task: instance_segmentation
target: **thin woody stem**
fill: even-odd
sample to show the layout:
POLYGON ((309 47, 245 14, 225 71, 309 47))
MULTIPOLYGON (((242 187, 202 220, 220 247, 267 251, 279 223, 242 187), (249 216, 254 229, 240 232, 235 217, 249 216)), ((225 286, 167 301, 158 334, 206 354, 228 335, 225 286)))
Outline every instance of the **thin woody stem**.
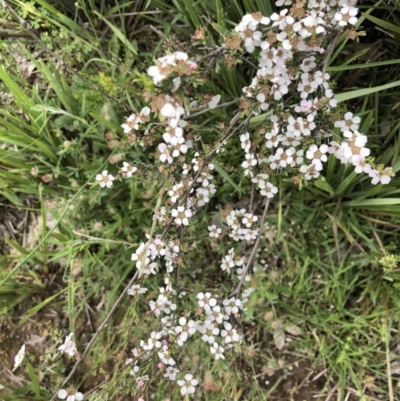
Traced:
MULTIPOLYGON (((112 307, 104 320, 98 328, 96 332, 86 347, 80 358, 78 359, 68 375, 63 382, 59 388, 54 394, 50 401, 54 401, 56 399, 58 391, 64 387, 72 378, 75 374, 79 366, 88 353, 90 349, 93 345, 97 338, 100 334, 111 318, 118 306, 119 306, 128 290, 136 280, 140 278, 142 273, 139 269, 131 279, 112 307)), ((142 257, 142 262, 144 267, 145 260, 150 242, 156 226, 157 222, 157 215, 161 206, 163 196, 165 192, 166 186, 164 184, 160 192, 159 198, 154 213, 152 226, 150 232, 150 238, 148 239, 147 244, 142 257)))
POLYGON ((228 102, 223 103, 218 105, 213 109, 207 108, 196 113, 190 115, 184 120, 189 120, 199 116, 216 109, 229 106, 237 103, 241 99, 235 99, 235 100, 228 102))
MULTIPOLYGON (((189 196, 191 191, 195 185, 204 168, 211 160, 213 156, 221 146, 221 144, 214 149, 207 155, 203 165, 197 172, 184 196, 178 206, 183 206, 189 196)), ((231 121, 225 132, 224 139, 231 132, 234 126, 239 119, 241 115, 241 111, 238 111, 231 121)), ((171 217, 168 221, 160 239, 163 241, 169 230, 173 220, 171 217)))
POLYGON ((80 358, 78 359, 68 375, 62 383, 58 390, 55 392, 50 401, 54 401, 56 399, 58 391, 64 387, 72 378, 75 374, 79 366, 86 356, 96 340, 104 328, 107 324, 124 297, 128 290, 136 280, 139 274, 138 270, 131 279, 126 287, 112 307, 110 311, 99 327, 86 347, 80 358))
POLYGON ((234 289, 230 295, 230 297, 235 296, 239 293, 248 272, 252 264, 256 254, 262 235, 262 231, 264 227, 265 221, 269 206, 269 198, 267 198, 266 203, 262 217, 260 225, 260 231, 255 243, 245 268, 241 275, 241 278, 238 284, 235 289, 234 289))

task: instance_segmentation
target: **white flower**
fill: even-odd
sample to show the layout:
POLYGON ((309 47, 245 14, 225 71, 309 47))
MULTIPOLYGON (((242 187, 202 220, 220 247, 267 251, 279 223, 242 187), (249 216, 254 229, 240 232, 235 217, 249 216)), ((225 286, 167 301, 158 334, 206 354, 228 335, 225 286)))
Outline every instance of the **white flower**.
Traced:
POLYGON ((307 180, 311 180, 311 178, 316 178, 320 175, 319 171, 323 169, 322 168, 322 165, 321 166, 314 164, 308 165, 310 166, 302 165, 300 168, 300 172, 304 174, 304 178, 307 180), (318 170, 318 169, 320 166, 321 168, 322 169, 318 170))
POLYGON ((148 68, 147 73, 149 76, 153 78, 154 85, 160 83, 164 78, 165 80, 165 76, 161 74, 160 69, 158 66, 152 66, 148 68))
POLYGON ((197 294, 198 302, 199 306, 203 308, 204 310, 208 310, 215 306, 217 304, 217 300, 216 299, 212 297, 211 293, 208 292, 204 294, 203 292, 197 294))
POLYGON ((105 187, 110 188, 113 184, 113 182, 115 178, 110 173, 109 175, 107 170, 104 170, 101 174, 97 174, 95 178, 96 178, 96 181, 98 181, 100 186, 103 188, 105 187))
POLYGON ((356 131, 359 129, 360 121, 361 123, 361 118, 357 116, 352 117, 354 116, 351 112, 347 112, 344 116, 344 120, 336 121, 334 125, 334 126, 339 128, 344 132, 349 131, 347 130, 356 131))
POLYGON ((142 340, 141 342, 140 340, 140 345, 144 350, 149 351, 153 349, 153 347, 160 348, 162 344, 161 343, 159 340, 161 339, 162 333, 153 331, 150 335, 150 337, 147 342, 147 343, 142 340))
POLYGON ((138 116, 135 114, 131 114, 127 119, 123 125, 122 123, 121 127, 124 129, 124 133, 130 133, 132 129, 136 129, 136 131, 139 127, 138 120, 138 116))
POLYGON ((14 366, 13 370, 17 369, 20 364, 21 364, 23 359, 24 359, 25 353, 25 345, 24 343, 18 352, 14 359, 14 366))
POLYGON ((121 169, 125 174, 123 175, 127 178, 133 177, 131 176, 138 170, 137 167, 133 166, 130 164, 124 161, 123 163, 123 167, 121 169))
POLYGON ((217 336, 219 334, 219 330, 215 325, 213 322, 209 321, 207 322, 205 322, 205 323, 201 329, 202 336, 202 340, 211 344, 215 342, 215 337, 213 336, 217 336))
POLYGON ((178 127, 167 127, 166 130, 167 132, 163 134, 163 138, 165 141, 173 146, 180 144, 185 142, 183 136, 183 130, 181 127, 177 126, 178 127))
POLYGON ((174 366, 176 363, 174 359, 170 357, 169 351, 167 346, 163 346, 167 348, 162 351, 163 352, 158 352, 158 355, 161 362, 166 365, 174 366))
POLYGON ((250 149, 251 145, 250 136, 249 132, 245 132, 247 133, 240 135, 241 147, 245 150, 246 154, 250 149))
MULTIPOLYGON (((133 368, 130 370, 129 374, 132 376, 134 376, 139 372, 140 368, 141 367, 137 366, 137 361, 135 361, 134 364, 133 368)), ((126 361, 126 364, 130 363, 133 360, 131 359, 130 359, 126 361)))
POLYGON ((221 330, 221 335, 224 339, 225 343, 228 344, 234 342, 238 342, 240 341, 240 337, 236 330, 232 328, 232 325, 228 322, 224 322, 224 328, 225 329, 221 330))
POLYGON ((228 315, 235 314, 239 312, 239 308, 240 310, 242 307, 242 303, 240 299, 232 297, 233 298, 228 299, 224 299, 223 302, 224 307, 227 314, 228 315))
POLYGON ((165 143, 161 143, 158 145, 158 149, 160 152, 160 161, 164 163, 165 162, 169 162, 167 163, 171 164, 173 163, 173 159, 171 155, 170 154, 169 149, 165 143))
POLYGON ((221 96, 221 95, 217 94, 219 95, 214 96, 208 104, 208 107, 211 109, 215 109, 219 102, 220 102, 221 96))
POLYGON ((168 366, 166 369, 166 374, 165 372, 164 377, 170 379, 168 380, 174 381, 176 380, 176 376, 178 372, 179 374, 179 370, 171 366, 168 366))
POLYGON ((216 343, 214 343, 210 348, 211 353, 215 355, 215 359, 225 359, 224 352, 224 348, 216 343))
POLYGON ((224 315, 221 311, 221 308, 218 304, 211 309, 209 309, 205 310, 207 316, 206 317, 209 322, 215 321, 220 324, 222 323, 224 315))
POLYGON ((163 107, 161 108, 160 113, 165 117, 173 117, 176 115, 176 111, 174 106, 170 103, 165 103, 163 107))
POLYGON ((391 181, 392 169, 390 168, 385 168, 385 169, 381 171, 374 169, 369 172, 369 175, 372 179, 371 183, 374 185, 378 184, 380 182, 385 185, 389 183, 391 181))
POLYGON ((140 286, 141 285, 132 285, 132 286, 127 292, 128 294, 133 296, 137 294, 142 294, 148 291, 148 289, 140 286))
POLYGON ((189 209, 185 209, 185 207, 183 206, 178 206, 178 208, 176 209, 172 209, 171 213, 172 217, 175 217, 174 222, 176 225, 181 226, 182 224, 186 226, 189 225, 189 218, 192 217, 192 211, 189 209))
POLYGON ((264 185, 266 186, 262 189, 261 189, 260 193, 262 196, 266 196, 267 198, 271 198, 278 192, 278 188, 271 183, 269 182, 268 182, 264 185))
POLYGON ((278 167, 285 168, 293 162, 296 151, 294 147, 284 150, 283 148, 279 148, 277 149, 275 154, 270 156, 269 158, 270 164, 270 168, 273 170, 277 169, 278 167))
POLYGON ((66 353, 70 356, 74 356, 77 352, 77 350, 75 342, 71 340, 71 338, 73 335, 73 333, 70 333, 66 338, 64 344, 59 347, 58 350, 62 352, 66 353))
POLYGON ((265 144, 267 148, 277 147, 279 145, 280 139, 277 133, 276 132, 278 131, 272 131, 271 133, 267 133, 265 134, 266 144, 265 144))
POLYGON ((349 24, 354 25, 356 24, 358 20, 356 16, 358 12, 358 9, 354 7, 351 7, 347 5, 343 5, 342 9, 340 11, 335 14, 334 19, 339 22, 337 23, 341 26, 346 26, 348 22, 349 24))
POLYGON ((197 386, 198 382, 198 380, 194 379, 192 374, 186 374, 184 378, 186 380, 178 380, 177 382, 180 387, 181 385, 181 390, 180 390, 182 395, 189 394, 193 394, 195 391, 195 386, 197 386))
POLYGON ((64 389, 62 389, 58 391, 57 396, 60 399, 65 399, 68 401, 82 401, 84 398, 83 394, 73 389, 68 389, 68 391, 64 389))
POLYGON ((220 234, 222 233, 222 229, 218 227, 218 228, 214 225, 210 226, 209 225, 208 229, 210 232, 209 234, 210 238, 219 238, 220 234))
POLYGON ((328 152, 328 147, 325 143, 319 147, 317 145, 313 144, 314 145, 311 145, 306 153, 306 158, 308 159, 312 159, 311 163, 314 164, 318 165, 322 163, 327 161, 327 157, 326 153, 328 152))
POLYGON ((179 320, 179 326, 175 327, 175 330, 176 334, 180 334, 179 338, 177 342, 180 346, 187 340, 189 336, 193 335, 196 331, 196 323, 192 320, 187 321, 186 317, 181 317, 179 320))

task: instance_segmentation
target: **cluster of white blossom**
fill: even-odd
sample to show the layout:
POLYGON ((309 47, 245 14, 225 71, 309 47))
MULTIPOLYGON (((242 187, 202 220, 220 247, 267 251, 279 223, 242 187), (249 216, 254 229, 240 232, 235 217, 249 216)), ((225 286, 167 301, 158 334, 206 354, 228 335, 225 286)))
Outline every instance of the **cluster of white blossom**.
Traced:
MULTIPOLYGON (((155 316, 161 319, 164 328, 160 331, 153 331, 146 340, 140 340, 140 348, 133 348, 132 352, 135 359, 142 350, 148 359, 151 355, 159 359, 158 368, 164 370, 164 377, 172 381, 177 381, 182 395, 194 393, 198 381, 190 374, 185 374, 183 380, 176 380, 182 374, 177 368, 177 363, 173 356, 173 348, 182 346, 193 336, 197 335, 209 346, 211 354, 217 359, 225 359, 224 353, 226 349, 231 349, 242 342, 242 335, 232 326, 232 318, 238 319, 244 308, 244 304, 248 299, 252 289, 243 292, 242 298, 233 297, 222 299, 208 292, 199 292, 196 297, 198 305, 202 312, 196 314, 196 319, 191 319, 189 315, 175 316, 176 305, 167 298, 176 294, 172 288, 169 279, 166 279, 167 287, 161 287, 157 301, 150 301, 150 307, 155 316)), ((137 375, 140 371, 140 365, 137 360, 130 358, 125 363, 130 364, 134 363, 130 375, 137 375)), ((145 290, 136 284, 132 290, 136 295, 145 290)))
POLYGON ((153 83, 158 85, 161 81, 166 79, 176 72, 179 76, 186 75, 190 75, 191 71, 192 70, 197 68, 197 63, 190 60, 187 54, 183 52, 174 52, 174 53, 162 57, 158 59, 157 65, 149 67, 147 71, 148 75, 153 78, 153 83))
MULTIPOLYGON (((373 184, 387 184, 393 174, 390 168, 374 165, 367 147, 367 137, 359 132, 360 118, 350 113, 336 112, 337 102, 329 85, 330 75, 324 72, 323 59, 328 40, 326 35, 334 29, 357 24, 357 9, 340 0, 314 0, 304 1, 278 0, 277 5, 293 6, 267 17, 259 12, 245 15, 224 48, 232 55, 246 51, 257 58, 258 69, 249 86, 244 88, 240 106, 245 112, 264 113, 266 120, 257 128, 247 128, 240 136, 240 143, 245 155, 242 165, 244 171, 263 197, 272 198, 279 190, 273 183, 275 175, 284 170, 294 177, 300 177, 306 181, 319 177, 331 153, 343 163, 352 163, 357 173, 365 172, 371 176, 373 184), (329 139, 333 135, 339 138, 337 142, 329 139)), ((155 85, 156 95, 152 98, 151 107, 144 107, 139 114, 132 114, 122 126, 125 133, 161 140, 157 145, 160 172, 168 171, 170 175, 165 191, 168 198, 155 214, 155 221, 161 226, 183 233, 196 214, 198 208, 207 204, 216 190, 213 174, 214 167, 208 156, 226 145, 226 140, 216 141, 210 153, 201 154, 201 135, 194 135, 189 113, 199 104, 190 97, 179 97, 179 90, 198 68, 197 63, 189 59, 186 53, 176 52, 158 59, 156 64, 147 70, 155 85)), ((148 338, 140 341, 140 349, 133 350, 135 359, 129 358, 126 364, 133 364, 131 375, 139 374, 141 364, 138 352, 142 350, 146 358, 159 358, 158 368, 164 369, 164 378, 177 382, 182 395, 193 394, 198 383, 192 374, 178 371, 175 351, 196 335, 208 346, 215 359, 224 359, 224 351, 241 343, 242 337, 232 325, 244 310, 244 305, 251 293, 252 288, 244 288, 240 297, 221 298, 208 292, 197 293, 197 302, 201 312, 182 311, 178 301, 185 293, 180 293, 171 286, 174 280, 170 274, 182 265, 184 247, 176 234, 167 238, 163 235, 147 236, 147 243, 142 242, 132 256, 142 277, 164 271, 164 286, 159 288, 158 296, 148 302, 151 313, 161 323, 157 331, 152 331, 148 338)), ((232 211, 226 218, 228 237, 235 241, 254 241, 260 234, 258 216, 244 209, 232 211)), ((246 256, 235 255, 235 248, 230 248, 219 266, 228 274, 235 273, 238 281, 249 281, 246 256)), ((202 104, 207 106, 199 114, 216 108, 221 99, 221 95, 207 95, 202 104)), ((106 171, 96 177, 101 187, 111 187, 115 178, 106 171)), ((138 168, 124 161, 121 176, 130 178, 138 168)), ((223 228, 210 224, 208 230, 210 239, 220 239, 223 228)), ((148 289, 136 283, 128 290, 128 294, 134 296, 146 293, 148 289)), ((136 380, 142 386, 147 375, 136 380)))
POLYGON ((256 239, 259 234, 259 229, 253 228, 259 217, 250 212, 246 212, 246 209, 242 209, 240 210, 234 210, 226 217, 226 221, 229 228, 230 228, 229 235, 234 241, 247 241, 256 239))
MULTIPOLYGON (((235 28, 247 52, 257 54, 259 68, 249 87, 243 88, 244 96, 252 101, 251 106, 260 112, 268 110, 269 127, 264 135, 266 141, 255 152, 250 131, 240 136, 241 144, 245 152, 245 160, 242 164, 245 174, 251 176, 258 185, 263 196, 271 197, 278 191, 268 180, 269 176, 266 172, 284 169, 293 174, 299 173, 306 180, 318 177, 323 169, 323 165, 327 160, 327 152, 332 153, 343 163, 352 163, 357 173, 365 172, 370 175, 373 184, 387 184, 393 174, 391 169, 372 165, 368 158, 370 151, 366 146, 367 138, 358 132, 360 119, 347 112, 344 116, 334 112, 337 103, 329 84, 330 75, 321 71, 315 55, 309 56, 310 52, 324 54, 323 41, 327 32, 325 28, 326 22, 324 10, 331 14, 333 23, 342 26, 357 24, 357 9, 340 2, 323 3, 310 1, 306 10, 303 2, 298 2, 290 9, 282 10, 279 15, 275 13, 268 18, 262 16, 261 13, 247 14, 235 28), (320 144, 321 134, 321 126, 317 121, 324 122, 323 116, 330 116, 329 120, 336 119, 331 125, 341 129, 344 138, 339 142, 332 141, 328 144, 320 144), (290 93, 291 105, 284 104, 285 96, 290 93), (297 92, 298 103, 293 105, 293 97, 297 92), (295 18, 301 14, 302 18, 295 18)), ((324 134, 327 138, 333 134, 324 134)))
MULTIPOLYGON (((157 272, 162 258, 165 263, 166 270, 169 274, 173 272, 175 264, 180 252, 180 244, 178 239, 164 242, 158 237, 152 239, 148 235, 148 242, 140 244, 136 251, 132 254, 131 259, 136 262, 136 268, 143 274, 151 274, 155 275, 157 272)), ((188 217, 182 217, 183 221, 188 217)), ((181 217, 176 217, 177 219, 181 217)))

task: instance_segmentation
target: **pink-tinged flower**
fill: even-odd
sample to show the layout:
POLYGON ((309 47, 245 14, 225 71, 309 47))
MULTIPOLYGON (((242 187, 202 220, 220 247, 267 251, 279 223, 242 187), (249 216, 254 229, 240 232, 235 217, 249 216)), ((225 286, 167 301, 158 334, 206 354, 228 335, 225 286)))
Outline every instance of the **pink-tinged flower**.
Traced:
POLYGON ((174 163, 173 162, 173 159, 170 153, 169 149, 165 143, 161 143, 158 145, 158 149, 160 152, 160 161, 164 163, 167 162, 170 164, 174 163))
POLYGON ((308 166, 304 165, 300 167, 300 171, 303 175, 304 173, 304 178, 307 180, 312 180, 310 179, 319 177, 320 173, 318 172, 322 170, 322 165, 321 165, 312 164, 308 166))
POLYGON ((66 338, 64 344, 59 347, 58 350, 64 353, 66 353, 70 356, 74 356, 77 352, 77 350, 75 342, 71 340, 71 338, 73 335, 73 333, 70 333, 66 338))
POLYGON ((133 174, 138 170, 137 167, 133 166, 130 164, 124 161, 123 163, 123 167, 121 168, 124 177, 128 178, 132 177, 133 174))
POLYGON ((391 176, 395 175, 394 174, 391 168, 386 168, 383 170, 372 169, 369 173, 369 175, 372 179, 371 183, 374 185, 378 184, 379 182, 384 185, 388 184, 391 180, 391 176))
POLYGON ((372 169, 371 165, 367 162, 366 161, 365 157, 360 155, 357 155, 352 157, 352 162, 355 167, 355 172, 359 174, 360 173, 364 172, 365 173, 370 173, 370 172, 372 169))
POLYGON ((179 373, 179 370, 171 366, 168 366, 166 369, 166 374, 165 372, 164 377, 170 379, 168 380, 175 381, 176 379, 177 373, 179 373))
POLYGON ((310 111, 311 111, 312 106, 312 102, 305 99, 302 99, 300 103, 300 105, 295 107, 295 111, 298 113, 303 112, 301 113, 306 113, 310 111))

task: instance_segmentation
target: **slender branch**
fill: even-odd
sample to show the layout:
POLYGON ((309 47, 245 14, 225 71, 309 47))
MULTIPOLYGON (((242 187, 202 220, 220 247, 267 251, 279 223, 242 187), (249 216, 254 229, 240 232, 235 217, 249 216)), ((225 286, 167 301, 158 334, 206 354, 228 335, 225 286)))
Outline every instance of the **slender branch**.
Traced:
MULTIPOLYGON (((238 111, 232 119, 230 123, 225 132, 225 134, 221 144, 214 149, 207 155, 203 165, 197 172, 191 183, 191 184, 182 199, 177 206, 183 206, 186 201, 195 185, 199 177, 203 171, 206 165, 209 163, 213 156, 221 146, 226 137, 232 130, 234 126, 240 117, 242 112, 238 111)), ((173 220, 172 216, 168 221, 164 230, 160 238, 162 242, 169 230, 173 220)))
POLYGON ((343 28, 341 26, 341 28, 337 30, 335 28, 334 32, 336 32, 335 35, 329 44, 327 50, 326 50, 324 59, 323 64, 322 72, 325 73, 334 50, 337 42, 343 32, 343 28))
POLYGON ((72 230, 72 232, 76 235, 86 238, 93 241, 99 241, 111 243, 128 245, 129 246, 135 246, 138 244, 134 244, 126 241, 122 241, 107 239, 96 237, 91 236, 86 234, 81 233, 75 230, 72 230))
POLYGON ((211 58, 217 57, 226 50, 226 46, 225 45, 221 45, 223 46, 218 47, 209 53, 201 57, 200 59, 196 60, 196 63, 199 63, 207 59, 213 57, 211 58))
POLYGON ((235 99, 235 100, 228 102, 223 103, 218 105, 213 109, 207 108, 196 113, 190 115, 184 120, 189 120, 204 114, 215 109, 216 109, 229 106, 237 103, 238 101, 239 103, 239 99, 235 99))
POLYGON ((232 292, 229 297, 236 296, 239 292, 244 282, 245 278, 257 252, 258 246, 262 236, 262 231, 264 227, 265 221, 269 206, 269 198, 267 198, 266 203, 262 217, 260 225, 260 232, 253 247, 252 251, 245 268, 241 276, 241 278, 238 284, 234 290, 232 292))
MULTIPOLYGON (((67 377, 63 382, 60 387, 60 389, 64 387, 72 378, 76 372, 78 367, 85 357, 101 332, 107 324, 124 297, 128 290, 136 280, 142 276, 142 270, 138 270, 134 275, 117 300, 114 304, 111 309, 102 323, 98 328, 96 332, 90 341, 87 345, 81 357, 75 364, 67 377)), ((154 213, 152 226, 150 230, 150 236, 147 242, 146 247, 142 255, 142 261, 143 265, 144 265, 149 245, 151 241, 151 237, 154 233, 157 222, 157 216, 162 203, 162 199, 166 189, 166 185, 164 184, 160 192, 159 198, 154 213)), ((56 391, 50 401, 55 401, 58 391, 56 391)))
POLYGON ((96 332, 90 341, 87 345, 83 353, 80 358, 76 362, 69 374, 66 378, 62 383, 58 390, 55 392, 50 401, 54 401, 56 399, 58 391, 64 387, 72 378, 75 374, 79 366, 86 356, 99 335, 107 324, 124 297, 128 290, 136 280, 140 274, 138 270, 131 279, 126 287, 112 307, 110 311, 102 323, 98 328, 96 332))

